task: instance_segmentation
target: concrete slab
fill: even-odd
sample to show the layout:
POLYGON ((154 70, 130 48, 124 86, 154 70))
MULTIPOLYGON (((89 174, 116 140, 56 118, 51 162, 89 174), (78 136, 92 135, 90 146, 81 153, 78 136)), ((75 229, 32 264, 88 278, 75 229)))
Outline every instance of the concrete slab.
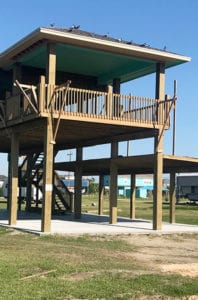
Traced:
MULTIPOLYGON (((119 234, 160 234, 183 233, 193 233, 198 232, 198 226, 194 225, 178 224, 170 224, 164 222, 162 226, 162 230, 158 231, 154 231, 152 228, 152 221, 139 219, 132 220, 128 218, 120 217, 119 216, 117 224, 109 225, 109 217, 104 215, 100 216, 92 214, 82 214, 82 218, 79 220, 75 220, 73 214, 66 215, 60 215, 52 217, 51 228, 51 232, 47 234, 74 235, 78 235, 89 234, 93 235, 100 234, 112 234, 110 235, 119 234)), ((41 216, 36 213, 28 213, 24 211, 18 212, 17 224, 14 226, 8 226, 8 212, 5 210, 0 210, 0 226, 4 226, 12 228, 37 234, 43 234, 41 231, 41 216)))

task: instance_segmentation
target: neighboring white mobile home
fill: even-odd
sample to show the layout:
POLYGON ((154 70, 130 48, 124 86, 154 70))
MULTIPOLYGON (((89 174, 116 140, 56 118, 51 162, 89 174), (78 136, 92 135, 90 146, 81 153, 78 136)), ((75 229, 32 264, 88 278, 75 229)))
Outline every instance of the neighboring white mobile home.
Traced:
MULTIPOLYGON (((8 196, 8 180, 5 180, 2 187, 2 191, 3 197, 7 198, 8 196)), ((31 196, 32 194, 32 200, 36 200, 37 195, 36 197, 37 192, 35 187, 32 184, 31 196)), ((21 190, 21 197, 24 201, 25 200, 27 195, 26 194, 26 189, 27 191, 26 187, 22 187, 20 188, 21 190)), ((39 189, 38 196, 38 200, 41 200, 43 196, 41 191, 39 189)), ((19 189, 18 191, 18 197, 19 195, 19 189)))

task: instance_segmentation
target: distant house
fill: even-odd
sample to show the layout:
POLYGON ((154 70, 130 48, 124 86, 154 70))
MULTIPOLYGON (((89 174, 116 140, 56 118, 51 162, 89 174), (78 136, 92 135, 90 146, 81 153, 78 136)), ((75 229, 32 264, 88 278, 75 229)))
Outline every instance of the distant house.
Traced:
MULTIPOLYGON (((71 193, 74 193, 75 191, 74 184, 75 186, 75 179, 70 176, 69 178, 66 178, 62 180, 65 185, 71 193)), ((89 181, 85 179, 82 179, 82 193, 86 193, 88 189, 89 185, 89 181)))
MULTIPOLYGON (((144 174, 140 175, 136 175, 136 181, 135 186, 136 184, 136 198, 146 198, 150 196, 151 195, 154 188, 153 175, 151 174, 144 174)), ((130 197, 131 189, 131 185, 130 176, 128 175, 121 175, 119 176, 118 177, 118 194, 119 196, 123 196, 128 198, 130 197)), ((162 192, 166 192, 168 191, 167 186, 169 183, 169 179, 167 184, 167 179, 163 179, 163 185, 162 192)), ((106 189, 109 189, 109 176, 105 176, 104 179, 104 184, 106 189)))
POLYGON ((178 175, 177 178, 177 203, 180 199, 181 198, 186 198, 190 200, 191 201, 198 201, 198 174, 189 174, 187 175, 178 175))
MULTIPOLYGON (((153 175, 148 175, 144 174, 146 175, 136 175, 136 198, 147 198, 148 194, 148 190, 149 191, 153 190, 153 175)), ((130 176, 128 175, 121 175, 123 176, 118 176, 118 194, 119 196, 130 197, 130 192, 131 190, 130 185, 131 187, 130 176)), ((105 187, 109 187, 109 176, 105 176, 104 179, 104 183, 105 187)))
POLYGON ((0 175, 0 188, 2 188, 4 181, 8 179, 7 178, 5 175, 0 175))

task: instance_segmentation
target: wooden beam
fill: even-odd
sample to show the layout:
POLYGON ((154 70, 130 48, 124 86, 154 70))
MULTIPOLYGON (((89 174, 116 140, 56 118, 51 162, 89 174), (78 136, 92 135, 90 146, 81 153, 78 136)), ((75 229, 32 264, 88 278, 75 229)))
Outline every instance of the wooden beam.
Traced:
POLYGON ((81 218, 82 200, 82 168, 80 164, 78 163, 82 161, 83 153, 83 149, 81 148, 77 148, 76 151, 76 161, 77 163, 75 169, 75 174, 74 197, 74 213, 75 219, 79 219, 81 218))
POLYGON ((157 63, 156 66, 156 87, 155 98, 160 100, 164 100, 165 90, 165 63, 157 63))
POLYGON ((109 196, 110 204, 110 224, 114 224, 117 223, 117 166, 113 159, 117 158, 118 154, 118 143, 116 142, 112 142, 111 145, 111 153, 110 172, 110 192, 109 196))
POLYGON ((135 203, 136 197, 136 177, 134 173, 132 173, 131 176, 131 184, 130 199, 130 217, 131 219, 135 219, 136 207, 135 203))
POLYGON ((113 89, 111 85, 110 84, 107 88, 108 96, 107 94, 106 105, 106 115, 109 119, 111 117, 112 111, 112 97, 113 89))
POLYGON ((47 107, 49 106, 54 89, 54 88, 56 81, 56 44, 52 43, 48 43, 47 46, 47 56, 46 75, 46 83, 48 84, 47 93, 47 107))
MULTIPOLYGON (((32 181, 31 176, 28 176, 27 181, 27 189, 26 206, 26 210, 29 211, 31 210, 31 206, 32 190, 32 181)), ((30 175, 32 172, 32 163, 33 155, 31 154, 27 156, 27 168, 26 173, 27 171, 30 175)))
POLYGON ((160 131, 161 130, 157 131, 156 130, 155 144, 154 165, 154 185, 153 214, 153 229, 156 230, 160 230, 162 227, 162 185, 163 165, 163 138, 160 131))
POLYGON ((47 120, 45 127, 44 142, 44 169, 43 190, 43 196, 42 217, 42 221, 41 228, 42 232, 50 232, 51 230, 51 212, 52 206, 53 184, 53 165, 54 161, 53 156, 54 145, 51 142, 53 138, 53 134, 52 121, 50 117, 47 120))
MULTIPOLYGON (((165 63, 157 63, 156 66, 156 89, 155 94, 156 100, 157 98, 159 102, 165 100, 165 63)), ((160 122, 162 121, 163 111, 163 107, 161 103, 157 109, 156 114, 156 118, 158 122, 160 122)))
MULTIPOLYGON (((38 130, 40 131, 41 129, 42 135, 42 139, 43 137, 43 131, 42 129, 45 127, 46 122, 46 118, 41 118, 43 119, 34 119, 30 121, 32 122, 26 122, 26 130, 28 134, 28 131, 31 137, 32 135, 32 131, 34 131, 34 132, 38 130)), ((16 133, 23 134, 24 128, 24 123, 19 123, 18 125, 17 123, 16 129, 16 133)), ((43 145, 43 139, 42 140, 41 139, 43 145)))
POLYGON ((100 175, 99 178, 99 199, 98 204, 99 202, 98 209, 98 214, 101 215, 103 214, 104 204, 104 175, 100 175))
MULTIPOLYGON (((118 173, 121 174, 131 174, 131 169, 136 174, 154 174, 154 154, 150 154, 148 155, 141 155, 126 157, 119 157, 114 159, 117 165, 118 173)), ((164 173, 169 173, 172 171, 176 173, 181 172, 182 169, 185 172, 198 172, 198 159, 187 157, 175 157, 167 155, 163 155, 163 167, 164 173)), ((110 165, 111 158, 104 158, 102 159, 93 159, 83 160, 81 163, 83 171, 83 175, 94 175, 105 174, 109 175, 110 165)), ((75 169, 76 162, 63 162, 65 163, 59 162, 61 163, 55 163, 55 169, 62 171, 74 171, 75 169)))
POLYGON ((13 132, 11 138, 11 147, 10 162, 11 174, 10 172, 11 179, 10 177, 9 196, 9 225, 16 225, 17 215, 17 201, 18 197, 17 193, 18 189, 18 167, 19 147, 19 138, 17 134, 13 132))
POLYGON ((32 101, 30 96, 29 98, 29 95, 28 95, 23 87, 24 86, 20 84, 18 80, 15 80, 15 84, 21 92, 27 101, 34 111, 36 113, 38 113, 38 110, 36 100, 34 104, 32 101))
POLYGON ((111 159, 115 159, 116 158, 117 160, 118 154, 118 142, 112 142, 111 145, 111 159))
MULTIPOLYGON (((162 186, 163 164, 163 130, 161 126, 161 128, 155 130, 154 153, 154 183, 153 216, 153 229, 156 230, 160 230, 162 227, 162 186)), ((155 93, 156 99, 163 100, 165 100, 165 63, 157 63, 156 66, 156 91, 155 93)), ((157 112, 157 117, 159 121, 161 118, 161 110, 160 108, 157 112)))
POLYGON ((15 80, 19 80, 20 82, 21 78, 21 64, 17 62, 17 64, 16 62, 13 66, 13 82, 12 91, 12 95, 14 95, 18 94, 18 90, 17 86, 14 85, 15 80))
POLYGON ((7 198, 8 196, 7 200, 8 198, 7 204, 7 208, 8 212, 10 208, 10 203, 11 199, 10 194, 10 188, 9 188, 11 185, 11 153, 8 153, 7 157, 8 167, 8 188, 7 193, 8 191, 7 198))
POLYGON ((55 85, 56 79, 56 44, 52 43, 48 43, 47 46, 47 57, 46 74, 46 80, 48 84, 50 84, 55 85))
POLYGON ((120 94, 120 78, 115 78, 113 81, 113 93, 120 94))
POLYGON ((171 223, 175 223, 175 210, 176 196, 175 179, 175 174, 176 173, 172 172, 170 174, 170 192, 169 190, 170 196, 170 205, 169 222, 171 223))
POLYGON ((45 92, 45 76, 40 76, 38 91, 39 95, 38 96, 38 103, 39 101, 38 106, 39 112, 42 113, 44 109, 45 105, 44 106, 45 102, 46 99, 44 98, 46 97, 45 92))
POLYGON ((127 133, 124 132, 120 134, 113 134, 109 136, 107 136, 96 138, 84 140, 79 140, 75 143, 76 142, 68 143, 68 141, 63 144, 59 143, 59 149, 73 149, 73 148, 78 146, 82 147, 95 146, 93 145, 106 144, 113 142, 111 141, 117 142, 121 141, 134 140, 154 137, 154 130, 153 128, 148 130, 143 130, 127 133))
POLYGON ((109 223, 112 224, 116 224, 117 222, 117 168, 115 163, 113 162, 111 162, 110 167, 110 196, 109 194, 110 200, 110 218, 109 223))
POLYGON ((56 138, 60 124, 61 116, 62 116, 62 112, 63 112, 66 101, 67 93, 69 86, 71 83, 72 82, 68 80, 65 85, 64 88, 65 86, 64 95, 62 101, 61 110, 60 108, 58 119, 56 123, 56 127, 55 125, 53 140, 55 144, 56 138))

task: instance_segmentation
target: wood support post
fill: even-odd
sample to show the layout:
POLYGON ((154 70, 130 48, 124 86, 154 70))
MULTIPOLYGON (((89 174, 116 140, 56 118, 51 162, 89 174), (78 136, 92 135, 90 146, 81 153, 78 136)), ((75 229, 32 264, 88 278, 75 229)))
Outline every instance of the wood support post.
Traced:
POLYGON ((164 100, 165 90, 165 63, 157 63, 156 66, 156 90, 155 95, 156 99, 164 100))
POLYGON ((118 142, 112 142, 111 145, 111 158, 113 159, 118 157, 118 142))
MULTIPOLYGON (((156 130, 154 140, 155 138, 154 145, 154 184, 153 215, 153 229, 156 230, 160 230, 162 227, 162 190, 163 162, 163 125, 162 123, 162 127, 158 130, 156 130)), ((163 100, 165 100, 165 63, 157 63, 156 68, 156 99, 163 100)), ((159 109, 157 113, 157 117, 159 121, 162 119, 162 114, 161 109, 159 109)))
POLYGON ((117 168, 114 162, 111 162, 110 167, 110 224, 114 224, 117 223, 117 168))
POLYGON ((170 210, 169 219, 170 223, 175 223, 175 208, 176 198, 175 181, 175 172, 171 172, 170 175, 170 192, 169 190, 170 196, 169 194, 170 198, 170 210))
POLYGON ((163 145, 163 137, 161 131, 162 130, 158 130, 156 135, 155 138, 155 144, 154 165, 154 185, 153 214, 153 229, 156 230, 160 230, 162 227, 162 195, 163 165, 163 153, 162 149, 163 145))
MULTIPOLYGON (((43 196, 42 217, 42 221, 41 228, 42 232, 51 232, 51 219, 52 209, 53 187, 53 179, 54 157, 54 153, 53 130, 53 119, 49 116, 45 125, 44 140, 44 168, 43 191, 43 196)), ((47 56, 46 75, 46 79, 48 84, 47 103, 48 104, 51 98, 56 78, 56 45, 53 43, 47 43, 47 56)), ((44 76, 41 80, 40 85, 44 84, 44 76)), ((42 109, 42 107, 39 108, 42 109)))
POLYGON ((99 178, 99 201, 98 210, 98 214, 101 215, 103 214, 104 204, 104 175, 100 175, 99 178))
POLYGON ((42 232, 50 232, 51 230, 51 212, 52 206, 53 184, 53 171, 54 155, 53 157, 54 144, 52 143, 53 137, 53 133, 52 122, 51 117, 47 118, 47 124, 45 124, 44 146, 44 169, 43 190, 43 196, 42 217, 42 221, 41 228, 42 232))
POLYGON ((113 93, 120 94, 120 78, 115 78, 113 81, 113 93))
POLYGON ((11 110, 10 109, 12 110, 11 116, 13 114, 12 118, 16 118, 20 117, 21 109, 22 107, 20 106, 24 105, 23 101, 21 104, 21 100, 19 95, 20 93, 18 87, 14 85, 14 83, 16 80, 21 81, 21 65, 18 61, 16 64, 15 62, 13 66, 12 81, 12 95, 18 95, 13 102, 13 106, 12 109, 10 104, 9 106, 11 107, 7 110, 11 110))
POLYGON ((8 165, 8 182, 7 197, 7 209, 9 212, 10 202, 10 194, 11 178, 11 155, 9 152, 7 157, 8 165))
MULTIPOLYGON (((52 214, 54 214, 56 210, 56 200, 55 197, 56 199, 56 194, 54 189, 53 188, 52 199, 52 214)), ((55 173, 53 170, 53 175, 52 175, 53 177, 52 181, 53 179, 53 185, 56 185, 56 180, 55 176, 56 178, 55 173)), ((54 158, 55 160, 55 155, 54 158)))
MULTIPOLYGON (((156 66, 156 88, 155 95, 156 99, 160 100, 161 101, 165 100, 165 63, 157 63, 156 66)), ((164 106, 160 105, 159 106, 157 110, 157 114, 156 117, 159 123, 164 125, 162 124, 164 111, 163 112, 164 106)))
POLYGON ((46 100, 45 89, 45 76, 40 76, 39 89, 39 99, 38 97, 39 104, 38 102, 39 112, 41 112, 42 113, 44 109, 46 100))
POLYGON ((79 219, 81 218, 82 200, 82 168, 80 164, 82 160, 83 153, 83 149, 81 148, 77 148, 76 151, 76 161, 80 163, 78 164, 76 165, 75 172, 75 183, 74 190, 75 188, 74 195, 74 215, 75 219, 79 219))
POLYGON ((19 92, 18 88, 14 85, 15 80, 21 81, 21 64, 19 63, 15 63, 13 66, 13 79, 12 94, 15 95, 19 93, 19 92))
MULTIPOLYGON (((27 181, 27 187, 26 204, 26 210, 29 211, 31 210, 31 206, 32 190, 32 181, 30 176, 28 176, 27 181)), ((32 164, 32 159, 33 159, 32 155, 28 155, 27 160, 27 167, 26 171, 30 174, 31 174, 32 164)))
POLYGON ((136 193, 136 177, 134 173, 132 173, 131 176, 131 185, 130 200, 130 217, 131 219, 135 219, 135 213, 136 205, 135 207, 136 193))
POLYGON ((48 43, 47 46, 47 57, 46 74, 46 81, 48 85, 47 96, 47 101, 46 106, 48 106, 50 102, 51 97, 53 93, 54 87, 56 80, 56 44, 52 43, 48 43))
POLYGON ((11 144, 10 167, 10 177, 9 196, 9 225, 14 225, 16 224, 17 216, 17 201, 18 181, 18 167, 19 147, 19 143, 18 134, 14 133, 12 133, 11 140, 11 144))
POLYGON ((18 168, 18 211, 21 211, 22 199, 23 198, 22 191, 21 180, 22 182, 22 173, 21 168, 18 168))
POLYGON ((56 44, 52 43, 48 43, 47 46, 47 58, 46 75, 46 79, 48 84, 55 84, 56 78, 56 44))
POLYGON ((106 101, 106 113, 107 117, 111 117, 112 111, 112 94, 113 90, 112 86, 109 85, 108 88, 108 93, 106 101))
MULTIPOLYGON (((110 196, 109 194, 110 200, 110 224, 115 224, 117 221, 117 167, 114 161, 112 159, 111 161, 110 166, 110 196)), ((117 157, 118 155, 118 142, 112 142, 111 145, 111 159, 118 158, 117 157)))

